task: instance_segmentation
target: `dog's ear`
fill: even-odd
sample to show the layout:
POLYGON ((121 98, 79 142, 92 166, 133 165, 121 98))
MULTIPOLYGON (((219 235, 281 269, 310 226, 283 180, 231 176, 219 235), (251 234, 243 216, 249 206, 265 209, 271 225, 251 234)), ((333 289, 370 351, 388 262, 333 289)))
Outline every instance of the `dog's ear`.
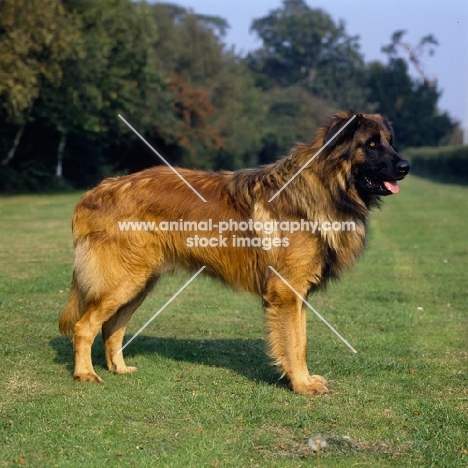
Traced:
POLYGON ((353 137, 354 132, 357 128, 362 117, 361 114, 356 114, 352 112, 348 112, 346 113, 341 113, 335 114, 331 120, 323 142, 324 145, 328 143, 328 147, 339 144, 353 137))

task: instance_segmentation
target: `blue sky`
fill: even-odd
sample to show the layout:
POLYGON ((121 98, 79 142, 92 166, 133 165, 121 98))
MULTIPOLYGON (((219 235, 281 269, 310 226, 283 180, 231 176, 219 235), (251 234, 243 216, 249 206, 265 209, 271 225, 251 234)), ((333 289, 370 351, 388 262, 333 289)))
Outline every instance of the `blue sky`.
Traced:
MULTIPOLYGON (((384 61, 385 57, 380 51, 381 46, 389 43, 391 34, 398 29, 408 30, 405 40, 412 44, 416 44, 420 38, 431 33, 440 41, 434 57, 424 57, 424 71, 427 77, 437 79, 439 87, 443 92, 439 106, 468 128, 468 0, 307 0, 308 6, 325 9, 335 21, 344 20, 347 33, 360 36, 361 50, 367 61, 378 60, 384 61)), ((231 26, 224 41, 234 45, 238 52, 246 52, 261 46, 260 42, 249 30, 252 20, 264 16, 271 10, 281 6, 282 0, 238 0, 234 1, 216 0, 172 0, 172 3, 192 9, 197 13, 218 15, 226 19, 231 26)))

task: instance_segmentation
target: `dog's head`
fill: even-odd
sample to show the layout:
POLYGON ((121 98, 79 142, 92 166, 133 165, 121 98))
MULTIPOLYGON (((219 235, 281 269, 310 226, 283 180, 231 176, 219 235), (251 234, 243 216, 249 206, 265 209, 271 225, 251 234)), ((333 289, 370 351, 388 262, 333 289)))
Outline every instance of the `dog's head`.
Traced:
POLYGON ((339 152, 344 157, 351 161, 353 182, 361 198, 367 199, 371 196, 384 196, 399 193, 398 181, 403 179, 408 173, 411 165, 397 151, 393 143, 394 136, 392 127, 387 118, 379 114, 354 114, 350 112, 343 112, 337 114, 332 118, 326 131, 323 143, 336 148, 343 144, 343 152, 339 152))

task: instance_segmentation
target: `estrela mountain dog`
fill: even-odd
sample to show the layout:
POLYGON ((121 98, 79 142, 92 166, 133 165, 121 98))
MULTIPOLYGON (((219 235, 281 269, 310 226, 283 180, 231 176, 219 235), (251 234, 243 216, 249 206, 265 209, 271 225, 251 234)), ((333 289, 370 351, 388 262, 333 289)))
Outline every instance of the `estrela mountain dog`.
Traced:
POLYGON ((79 381, 102 382, 101 378, 94 372, 90 347, 101 329, 108 369, 117 374, 133 372, 135 368, 126 365, 121 350, 126 327, 132 315, 155 285, 161 275, 181 268, 193 272, 205 266, 204 273, 237 288, 259 294, 264 304, 269 355, 296 392, 304 394, 327 392, 327 381, 319 375, 309 375, 306 359, 306 307, 290 286, 304 298, 350 267, 365 247, 366 219, 370 209, 378 205, 380 197, 398 193, 398 182, 408 174, 411 165, 394 148, 392 127, 384 116, 376 114, 357 114, 351 122, 352 112, 339 112, 320 128, 311 142, 294 145, 286 157, 264 167, 234 171, 210 172, 183 169, 177 170, 190 187, 168 167, 159 166, 126 176, 107 179, 85 194, 74 210, 72 226, 74 247, 73 278, 68 302, 60 318, 59 328, 64 335, 72 335, 75 357, 74 378, 79 381), (132 220, 159 223, 187 221, 201 223, 211 220, 211 231, 186 232, 179 230, 121 230, 119 223, 132 220), (355 230, 281 230, 282 222, 299 223, 305 220, 321 223, 352 222, 355 230), (255 230, 240 232, 229 230, 224 243, 193 244, 194 234, 208 238, 220 237, 216 225, 225 222, 250 224, 255 230), (245 238, 241 247, 236 242, 240 234, 245 238), (274 225, 273 231, 257 227, 274 225), (285 283, 270 267, 274 268, 289 284, 285 283), (327 143, 315 159, 309 161, 327 143), (202 201, 193 188, 207 201, 202 201))

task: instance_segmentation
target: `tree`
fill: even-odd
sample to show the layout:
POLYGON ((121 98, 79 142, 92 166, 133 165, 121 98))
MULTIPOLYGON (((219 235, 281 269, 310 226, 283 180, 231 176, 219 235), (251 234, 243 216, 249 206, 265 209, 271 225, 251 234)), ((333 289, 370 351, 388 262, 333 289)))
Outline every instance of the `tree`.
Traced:
POLYGON ((41 105, 38 110, 37 114, 55 128, 59 135, 57 166, 57 175, 61 175, 61 165, 66 138, 70 133, 81 134, 88 139, 103 142, 112 130, 114 139, 123 133, 127 133, 128 129, 124 127, 124 132, 115 132, 116 120, 119 113, 124 115, 135 123, 141 123, 147 115, 145 111, 147 93, 155 89, 159 92, 163 86, 163 80, 151 66, 149 43, 155 39, 156 32, 148 19, 143 5, 131 3, 127 0, 103 0, 98 3, 88 0, 67 0, 63 2, 69 11, 80 20, 80 38, 74 43, 73 54, 62 63, 63 78, 58 89, 46 86, 41 96, 41 105))
POLYGON ((315 131, 333 111, 332 105, 324 100, 317 97, 308 92, 304 88, 297 86, 292 86, 287 88, 276 87, 268 91, 266 96, 269 107, 264 123, 265 127, 260 158, 261 163, 269 163, 284 155, 295 143, 310 141, 315 131))
POLYGON ((254 78, 244 64, 229 54, 225 54, 224 65, 217 77, 217 81, 211 92, 211 98, 216 111, 213 117, 213 124, 225 141, 224 147, 219 149, 215 157, 214 167, 233 170, 245 167, 257 166, 259 159, 259 154, 262 148, 262 142, 265 131, 265 120, 267 109, 265 96, 261 89, 255 86, 254 78))
POLYGON ((364 66, 364 61, 359 51, 358 38, 350 36, 346 33, 343 22, 335 24, 329 14, 322 10, 310 8, 303 0, 283 0, 283 7, 270 12, 267 16, 254 21, 251 28, 263 40, 263 47, 249 55, 248 63, 252 70, 267 78, 262 81, 266 87, 281 86, 279 87, 301 86, 320 98, 333 102, 340 107, 365 107, 365 91, 359 82, 364 66))
POLYGON ((155 133, 163 137, 163 148, 175 163, 205 168, 223 168, 232 169, 256 164, 258 152, 261 147, 262 132, 260 123, 265 111, 261 90, 257 88, 251 75, 244 65, 232 52, 226 51, 221 39, 227 26, 226 22, 220 18, 197 15, 183 8, 165 4, 157 4, 151 7, 160 35, 154 46, 155 53, 166 73, 171 75, 170 89, 173 93, 173 105, 179 110, 181 103, 190 104, 195 96, 202 101, 200 105, 185 107, 184 112, 177 112, 164 116, 168 119, 163 123, 159 120, 155 122, 155 133), (181 115, 187 116, 191 113, 198 118, 180 119, 181 115), (184 132, 173 132, 177 129, 184 129, 184 132), (179 115, 179 121, 173 121, 179 115))
MULTIPOLYGON (((424 36, 415 47, 409 43, 402 40, 403 36, 406 34, 406 30, 398 30, 391 36, 391 42, 389 45, 382 47, 382 51, 392 58, 396 58, 398 54, 398 50, 403 50, 408 56, 410 62, 415 68, 422 82, 428 81, 423 69, 421 61, 422 56, 428 51, 429 56, 433 56, 435 52, 435 47, 431 47, 439 45, 437 39, 431 34, 424 36)), ((431 84, 435 84, 435 80, 431 80, 431 84)))
POLYGON ((218 133, 216 128, 207 121, 214 112, 214 108, 208 99, 205 91, 194 88, 179 75, 173 75, 168 87, 171 99, 167 103, 168 107, 165 112, 167 120, 164 125, 160 118, 147 132, 152 140, 160 141, 166 148, 170 148, 172 162, 198 168, 209 169, 213 167, 213 156, 208 156, 224 146, 224 140, 218 133), (202 153, 205 157, 201 158, 202 153))
POLYGON ((57 0, 2 0, 0 26, 0 110, 6 122, 17 127, 13 143, 6 157, 0 163, 5 166, 13 159, 26 125, 30 119, 33 106, 44 86, 58 87, 63 77, 61 63, 71 52, 73 42, 77 39, 78 32, 72 17, 57 0))
MULTIPOLYGON (((437 88, 437 82, 427 80, 423 73, 420 79, 415 79, 410 76, 407 62, 402 58, 396 57, 396 47, 400 44, 403 32, 399 31, 392 36, 392 43, 388 46, 381 48, 389 57, 387 65, 377 62, 368 65, 366 83, 371 92, 370 99, 376 103, 376 111, 383 113, 393 122, 398 145, 403 147, 414 146, 436 146, 447 142, 455 124, 448 114, 440 112, 437 106, 441 93, 437 88)), ((416 48, 405 47, 410 53, 410 62, 416 65, 421 73, 422 65, 420 61, 422 49, 425 45, 433 45, 438 44, 433 36, 429 35, 422 39, 416 48)))
POLYGON ((190 11, 183 8, 165 4, 155 4, 150 7, 151 14, 159 33, 158 38, 154 45, 154 51, 159 60, 161 65, 170 75, 175 74, 180 76, 196 88, 209 89, 216 81, 216 77, 223 66, 223 52, 224 46, 216 32, 217 28, 213 29, 211 25, 224 21, 215 17, 199 16, 190 11), (207 27, 207 18, 211 18, 211 21, 207 27))

